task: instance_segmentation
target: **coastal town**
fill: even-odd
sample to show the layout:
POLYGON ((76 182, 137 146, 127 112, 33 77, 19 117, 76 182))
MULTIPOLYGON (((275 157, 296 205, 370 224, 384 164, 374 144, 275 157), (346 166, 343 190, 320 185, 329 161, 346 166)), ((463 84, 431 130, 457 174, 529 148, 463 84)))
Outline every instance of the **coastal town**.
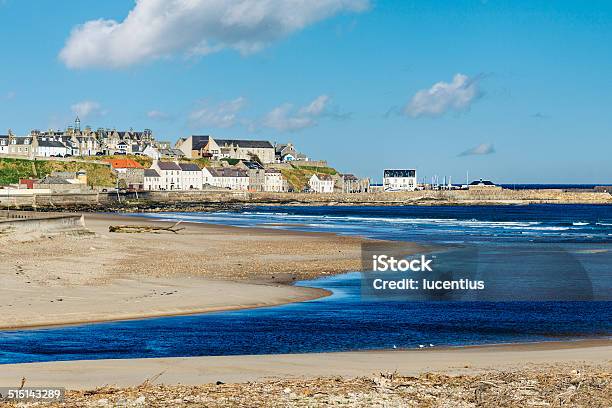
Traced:
MULTIPOLYGON (((360 179, 352 174, 340 174, 330 169, 325 161, 313 160, 298 151, 292 143, 276 144, 263 140, 223 139, 207 135, 192 135, 178 140, 175 144, 156 140, 151 129, 119 131, 101 128, 93 131, 90 127, 81 128, 78 116, 73 125, 63 130, 31 131, 27 136, 16 136, 10 129, 6 135, 0 135, 0 158, 10 158, 32 160, 47 160, 76 161, 85 159, 109 165, 116 176, 119 185, 130 190, 200 190, 208 188, 219 188, 232 190, 282 192, 296 191, 296 186, 289 182, 283 171, 301 167, 312 170, 311 176, 301 190, 307 192, 367 192, 370 186, 369 179, 360 179)), ((61 190, 77 190, 88 187, 84 174, 67 175, 56 172, 41 179, 20 179, 15 188, 27 188, 44 187, 61 190)))
POLYGON ((498 185, 487 179, 466 180, 464 184, 452 184, 449 176, 439 180, 437 176, 428 181, 413 168, 381 168, 376 183, 370 177, 360 177, 333 167, 325 158, 312 158, 291 142, 275 143, 265 140, 222 138, 212 135, 191 135, 178 138, 176 142, 157 140, 152 129, 134 130, 82 127, 77 116, 73 123, 64 129, 32 130, 25 136, 17 136, 10 128, 6 135, 0 135, 0 204, 4 207, 31 208, 85 206, 103 208, 134 198, 137 205, 142 205, 143 200, 154 205, 178 202, 201 203, 249 202, 270 203, 297 202, 303 203, 408 204, 492 204, 565 203, 607 203, 612 201, 611 186, 597 186, 589 190, 563 189, 514 189, 498 185))
MULTIPOLYGON (((6 135, 0 135, 0 158, 36 161, 79 162, 96 163, 110 167, 116 185, 94 185, 83 168, 73 172, 57 171, 32 177, 23 177, 4 184, 1 188, 60 191, 65 192, 114 187, 134 191, 168 191, 220 189, 257 192, 362 193, 381 186, 372 186, 369 178, 361 178, 349 173, 341 173, 330 167, 326 160, 313 160, 298 150, 292 143, 274 144, 265 140, 224 139, 209 135, 192 135, 180 138, 174 143, 156 140, 152 131, 148 128, 141 131, 127 130, 81 128, 78 116, 72 125, 63 130, 33 130, 26 136, 16 136, 10 129, 6 135)), ((415 190, 417 186, 416 169, 385 171, 385 190, 415 190)))

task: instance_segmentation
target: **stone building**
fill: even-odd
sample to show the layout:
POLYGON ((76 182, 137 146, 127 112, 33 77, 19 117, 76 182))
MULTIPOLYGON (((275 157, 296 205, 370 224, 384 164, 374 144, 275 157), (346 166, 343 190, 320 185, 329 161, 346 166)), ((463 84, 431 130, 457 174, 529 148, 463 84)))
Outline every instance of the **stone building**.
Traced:
POLYGON ((275 144, 275 161, 278 163, 285 163, 298 160, 301 161, 309 161, 309 158, 305 155, 298 152, 295 147, 292 143, 285 144, 275 144))
POLYGON ((217 160, 224 158, 243 160, 254 160, 264 164, 275 162, 275 150, 270 141, 234 139, 216 139, 209 135, 193 135, 186 138, 182 138, 177 141, 175 147, 183 151, 188 158, 210 158, 217 160))
POLYGON ((240 168, 246 171, 249 178, 249 182, 248 191, 264 191, 265 177, 265 170, 263 166, 259 163, 255 161, 243 160, 236 165, 237 168, 240 168))
POLYGON ((144 189, 144 167, 137 162, 131 159, 121 158, 111 159, 104 161, 110 164, 112 169, 115 173, 120 181, 123 181, 124 186, 130 189, 140 190, 144 189))
POLYGON ((370 187, 370 181, 368 178, 360 179, 352 174, 340 174, 337 179, 335 185, 335 191, 343 193, 357 193, 368 192, 370 187))
POLYGON ((36 141, 32 137, 26 136, 22 137, 16 136, 9 130, 8 141, 8 154, 14 156, 20 156, 26 158, 33 158, 36 148, 36 141))
POLYGON ((265 170, 265 176, 264 191, 269 192, 288 192, 288 183, 284 178, 280 170, 271 168, 265 170))

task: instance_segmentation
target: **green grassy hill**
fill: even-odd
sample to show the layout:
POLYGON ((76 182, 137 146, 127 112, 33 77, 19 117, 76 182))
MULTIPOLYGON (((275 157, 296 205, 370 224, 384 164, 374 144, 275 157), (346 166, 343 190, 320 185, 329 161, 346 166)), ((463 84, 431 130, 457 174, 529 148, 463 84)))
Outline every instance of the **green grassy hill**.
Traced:
POLYGON ((281 169, 281 172, 291 186, 293 187, 294 191, 301 191, 307 186, 309 178, 314 174, 323 174, 334 175, 338 173, 334 168, 328 167, 304 166, 291 165, 291 169, 281 169))
POLYGON ((18 183, 20 178, 42 178, 55 171, 75 172, 82 169, 86 171, 88 176, 88 184, 95 186, 101 186, 108 187, 116 185, 116 178, 109 166, 97 163, 70 162, 62 161, 17 159, 7 158, 0 158, 0 185, 4 185, 18 183))

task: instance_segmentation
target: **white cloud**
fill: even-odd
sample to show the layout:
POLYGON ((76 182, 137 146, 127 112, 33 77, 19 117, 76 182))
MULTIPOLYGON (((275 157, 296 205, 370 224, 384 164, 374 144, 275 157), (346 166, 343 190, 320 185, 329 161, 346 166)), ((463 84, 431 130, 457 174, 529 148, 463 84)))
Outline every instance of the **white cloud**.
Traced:
POLYGON ((482 155, 486 155, 495 153, 495 149, 493 145, 493 144, 488 143, 484 143, 469 149, 459 154, 459 156, 482 155))
POLYGON ((137 0, 136 4, 123 21, 98 19, 88 21, 74 28, 58 56, 69 68, 103 67, 112 68, 126 67, 140 62, 181 53, 188 55, 205 55, 229 48, 247 54, 256 52, 270 44, 312 24, 342 12, 361 12, 369 9, 369 0, 231 0, 137 0))
POLYGON ((328 95, 321 95, 318 97, 309 104, 300 110, 301 113, 307 115, 320 115, 325 109, 327 104, 330 99, 328 95))
POLYGON ((481 93, 478 86, 479 78, 470 78, 463 74, 458 73, 453 78, 452 82, 448 83, 444 82, 439 82, 433 85, 431 88, 418 91, 413 97, 404 110, 406 114, 412 117, 433 116, 438 116, 452 110, 459 111, 468 109, 472 103, 480 97, 481 93))
POLYGON ((156 110, 152 110, 148 112, 147 111, 147 116, 149 119, 158 120, 165 120, 170 119, 170 115, 162 111, 156 110))
POLYGON ((239 97, 229 101, 225 101, 215 106, 210 106, 207 104, 191 112, 189 116, 189 121, 192 127, 210 126, 214 127, 223 128, 234 126, 238 121, 238 113, 244 106, 247 100, 243 97, 239 97))
POLYGON ((270 111, 265 117, 262 122, 263 126, 275 129, 279 131, 294 131, 317 125, 317 118, 326 114, 326 109, 330 98, 326 95, 320 95, 307 105, 301 108, 296 110, 292 104, 286 103, 279 106, 270 111))
POLYGON ((264 126, 281 131, 294 131, 313 126, 316 123, 312 117, 300 115, 292 115, 293 108, 293 104, 284 104, 275 108, 267 114, 263 121, 264 126))
POLYGON ((98 102, 89 100, 83 101, 71 105, 71 111, 82 119, 89 117, 102 116, 107 113, 98 102))

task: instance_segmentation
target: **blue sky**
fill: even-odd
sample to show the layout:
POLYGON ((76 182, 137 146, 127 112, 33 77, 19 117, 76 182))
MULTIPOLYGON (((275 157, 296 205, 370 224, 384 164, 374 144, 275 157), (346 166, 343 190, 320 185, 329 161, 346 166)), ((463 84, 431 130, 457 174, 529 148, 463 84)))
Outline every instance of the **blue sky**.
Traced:
POLYGON ((28 1, 6 0, 0 2, 0 48, 3 58, 0 79, 0 130, 24 134, 34 128, 65 128, 79 112, 83 123, 94 127, 151 128, 159 140, 173 140, 191 134, 210 134, 225 138, 255 138, 281 142, 291 141, 312 158, 324 158, 341 170, 380 180, 383 167, 417 167, 420 177, 449 176, 462 183, 468 170, 471 178, 489 178, 497 182, 610 183, 612 178, 612 1, 502 1, 494 0, 414 1, 321 0, 316 2, 266 1, 191 1, 187 11, 184 0, 98 1, 28 1))

